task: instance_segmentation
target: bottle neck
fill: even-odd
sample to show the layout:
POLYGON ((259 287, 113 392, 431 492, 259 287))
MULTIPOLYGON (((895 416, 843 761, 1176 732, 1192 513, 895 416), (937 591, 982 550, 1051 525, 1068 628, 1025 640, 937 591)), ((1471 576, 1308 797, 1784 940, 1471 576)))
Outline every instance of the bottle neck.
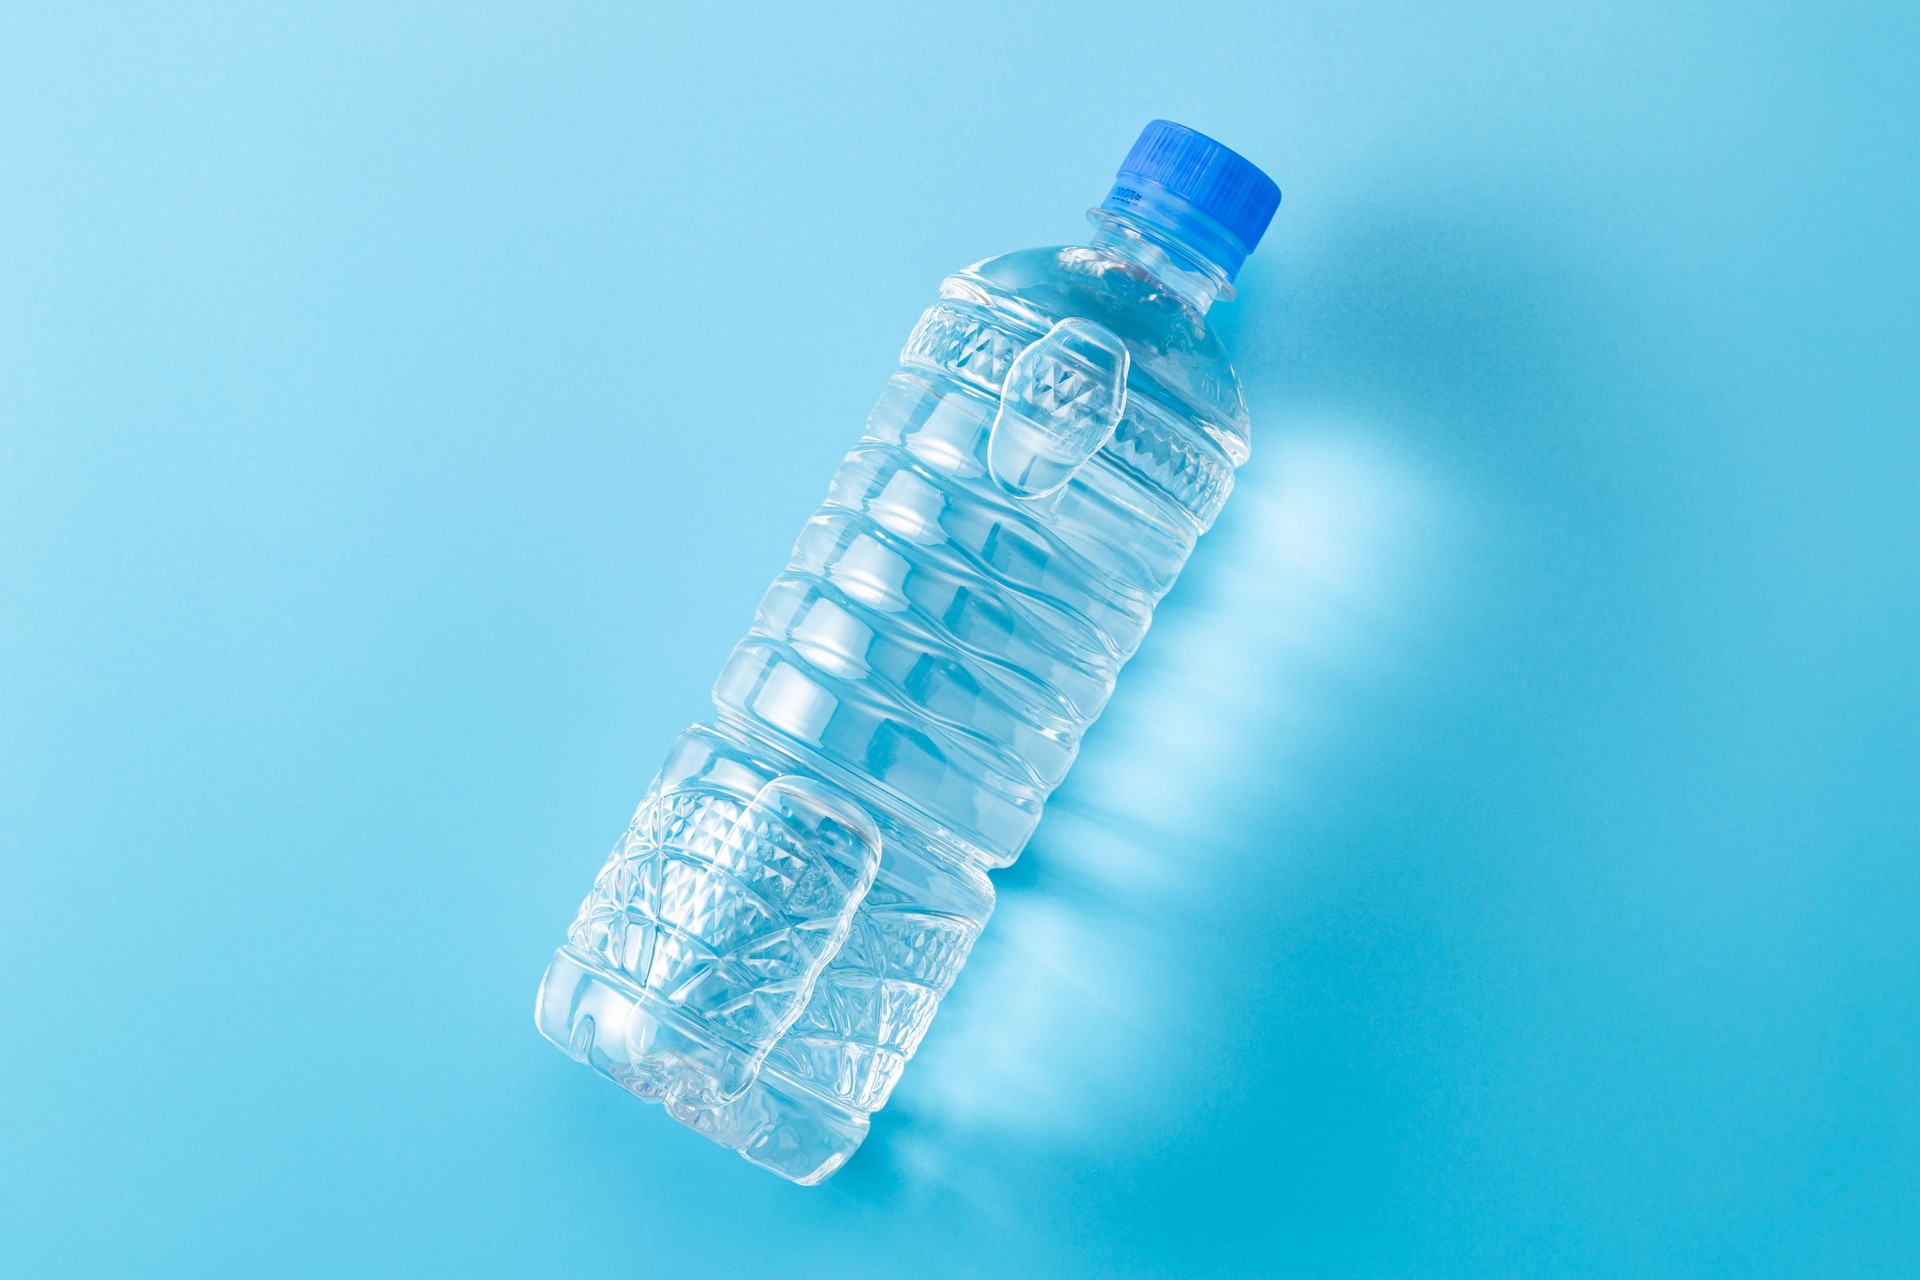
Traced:
POLYGON ((1088 213, 1095 230, 1091 244, 1133 264, 1198 315, 1204 315, 1215 300, 1234 298, 1233 284, 1223 270, 1192 245, 1166 229, 1121 211, 1097 207, 1088 213))

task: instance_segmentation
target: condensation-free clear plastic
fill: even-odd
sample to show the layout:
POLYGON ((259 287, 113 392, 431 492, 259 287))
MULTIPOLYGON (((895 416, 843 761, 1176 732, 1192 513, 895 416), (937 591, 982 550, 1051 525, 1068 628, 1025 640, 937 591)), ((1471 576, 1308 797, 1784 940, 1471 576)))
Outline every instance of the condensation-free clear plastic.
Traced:
POLYGON ((682 733, 593 886, 541 983, 535 1016, 541 1032, 575 1058, 748 1159, 802 1184, 821 1181, 849 1158, 894 1087, 994 907, 988 872, 1016 859, 1199 536, 1212 524, 1250 447, 1240 386, 1206 314, 1231 287, 1226 273, 1174 233, 1122 211, 1095 210, 1092 244, 1015 252, 953 274, 907 340, 898 368, 714 687, 714 716, 682 733))

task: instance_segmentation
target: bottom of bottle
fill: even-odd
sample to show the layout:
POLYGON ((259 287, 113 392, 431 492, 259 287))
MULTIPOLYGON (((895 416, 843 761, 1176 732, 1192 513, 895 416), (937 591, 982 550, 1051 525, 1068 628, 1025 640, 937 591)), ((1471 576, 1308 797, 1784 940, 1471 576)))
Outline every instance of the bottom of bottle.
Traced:
POLYGON ((755 1164, 803 1185, 814 1185, 834 1173, 860 1145, 869 1129, 869 1117, 824 1098, 767 1065, 745 1082, 717 1079, 713 1065, 721 1060, 699 1030, 646 995, 638 986, 592 962, 568 946, 555 953, 541 982, 534 1013, 540 1033, 571 1056, 644 1100, 661 1103, 677 1120, 755 1164))

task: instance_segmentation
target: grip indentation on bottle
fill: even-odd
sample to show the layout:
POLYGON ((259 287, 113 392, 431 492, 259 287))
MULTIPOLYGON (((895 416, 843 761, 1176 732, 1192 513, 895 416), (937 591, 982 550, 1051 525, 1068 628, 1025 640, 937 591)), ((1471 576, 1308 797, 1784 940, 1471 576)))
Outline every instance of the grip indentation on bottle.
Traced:
POLYGON ((1097 322, 1068 317, 1015 356, 1002 388, 1000 406, 988 443, 988 463, 993 478, 1006 492, 1021 498, 1040 498, 1061 489, 1088 459, 1106 445, 1126 410, 1129 351, 1119 338, 1097 322))

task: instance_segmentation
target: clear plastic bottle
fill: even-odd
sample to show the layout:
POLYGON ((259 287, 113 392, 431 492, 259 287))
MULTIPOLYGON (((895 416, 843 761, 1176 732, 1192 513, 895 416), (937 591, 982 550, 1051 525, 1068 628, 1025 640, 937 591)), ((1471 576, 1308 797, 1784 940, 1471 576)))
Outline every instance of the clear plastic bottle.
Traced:
POLYGON ((573 1056, 752 1161, 803 1184, 823 1180, 848 1158, 896 1083, 994 905, 987 872, 1015 860, 1199 535, 1212 524, 1250 447, 1239 381, 1207 320, 1280 202, 1274 183, 1236 153, 1183 126, 1156 120, 1142 133, 1093 219, 1091 245, 1013 252, 950 276, 907 341, 898 370, 716 683, 714 719, 682 733, 548 968, 535 1005, 539 1030, 573 1056))

